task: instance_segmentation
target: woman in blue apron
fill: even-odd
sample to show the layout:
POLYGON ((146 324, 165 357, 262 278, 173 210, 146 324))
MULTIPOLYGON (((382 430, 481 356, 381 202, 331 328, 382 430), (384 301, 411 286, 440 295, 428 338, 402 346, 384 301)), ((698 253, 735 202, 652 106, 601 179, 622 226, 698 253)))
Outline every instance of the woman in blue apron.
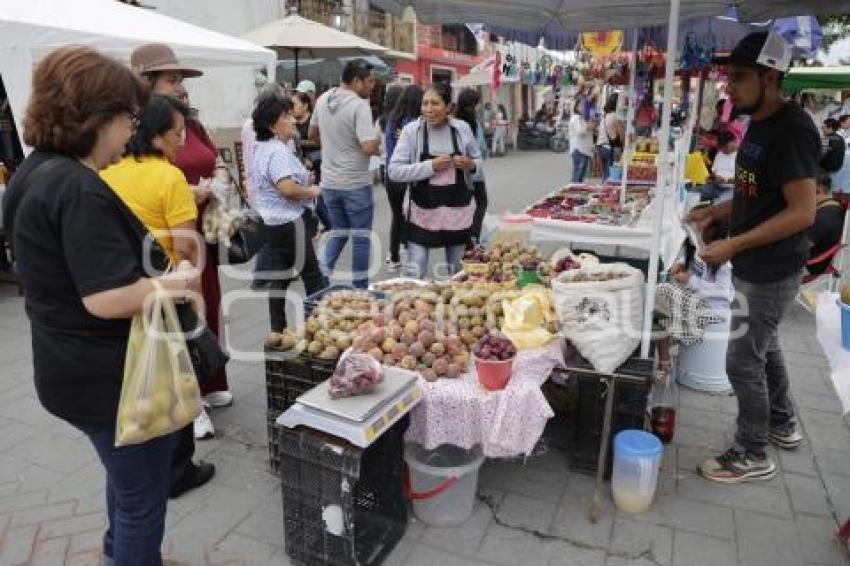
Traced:
POLYGON ((392 181, 410 184, 410 197, 406 221, 406 237, 408 252, 407 274, 422 278, 426 276, 431 248, 445 248, 446 264, 435 267, 436 276, 451 275, 460 270, 460 261, 469 238, 475 210, 473 199, 474 189, 471 176, 481 165, 481 154, 476 140, 468 124, 449 116, 451 89, 448 84, 438 83, 428 88, 423 97, 421 118, 410 123, 403 129, 390 161, 389 176, 392 181))

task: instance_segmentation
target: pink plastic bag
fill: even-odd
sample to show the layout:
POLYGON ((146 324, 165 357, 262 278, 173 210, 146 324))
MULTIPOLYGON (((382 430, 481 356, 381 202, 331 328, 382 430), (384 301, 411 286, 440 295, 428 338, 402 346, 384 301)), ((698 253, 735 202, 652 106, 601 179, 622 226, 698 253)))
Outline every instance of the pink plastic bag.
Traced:
POLYGON ((359 353, 351 353, 341 359, 331 377, 328 391, 331 398, 336 399, 367 394, 373 392, 378 383, 383 380, 383 373, 381 365, 371 355, 359 353))

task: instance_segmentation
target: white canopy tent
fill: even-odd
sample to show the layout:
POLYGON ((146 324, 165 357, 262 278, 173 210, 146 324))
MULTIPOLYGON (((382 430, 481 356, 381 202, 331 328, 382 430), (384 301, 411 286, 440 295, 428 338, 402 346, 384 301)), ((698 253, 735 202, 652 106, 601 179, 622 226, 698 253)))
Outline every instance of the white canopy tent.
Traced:
MULTIPOLYGON (((32 68, 42 56, 59 47, 70 45, 85 45, 127 62, 133 49, 142 44, 154 42, 165 43, 173 48, 181 62, 202 68, 236 66, 251 67, 264 67, 273 76, 276 57, 274 52, 246 41, 177 20, 150 10, 135 7, 111 0, 3 0, 3 6, 0 10, 0 70, 19 131, 31 87, 32 68)), ((250 93, 249 103, 253 96, 253 80, 249 80, 250 93)))
MULTIPOLYGON (((566 30, 584 31, 622 29, 667 24, 667 61, 676 61, 680 19, 687 18, 722 16, 732 7, 736 8, 739 21, 757 21, 778 17, 805 14, 850 13, 850 3, 846 0, 616 0, 602 5, 596 0, 371 0, 380 7, 399 16, 407 6, 413 7, 419 19, 426 23, 458 23, 475 22, 527 30, 544 29, 547 24, 557 22, 566 30)), ((641 348, 641 356, 646 357, 649 351, 658 269, 661 230, 665 213, 665 203, 672 198, 673 188, 678 186, 678 179, 672 178, 675 172, 668 167, 669 143, 660 143, 659 168, 653 223, 641 348)), ((669 140, 672 108, 672 88, 665 88, 660 140, 669 140)), ((672 86, 675 66, 669 63, 666 67, 665 84, 672 86)))

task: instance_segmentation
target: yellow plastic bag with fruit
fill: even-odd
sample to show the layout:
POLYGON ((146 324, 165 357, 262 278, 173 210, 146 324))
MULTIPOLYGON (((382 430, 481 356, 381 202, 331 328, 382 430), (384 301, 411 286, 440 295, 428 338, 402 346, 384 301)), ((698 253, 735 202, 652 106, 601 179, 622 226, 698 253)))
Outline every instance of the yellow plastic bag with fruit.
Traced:
POLYGON ((154 281, 156 289, 152 307, 135 316, 132 320, 125 361, 123 380, 116 425, 115 446, 138 444, 176 431, 193 422, 201 410, 200 391, 183 334, 172 299, 162 287, 154 281))
POLYGON ((524 288, 519 297, 513 300, 504 299, 503 303, 504 319, 502 330, 514 343, 518 349, 527 349, 543 347, 550 342, 554 335, 547 330, 550 321, 554 319, 549 290, 542 287, 532 285, 524 288))

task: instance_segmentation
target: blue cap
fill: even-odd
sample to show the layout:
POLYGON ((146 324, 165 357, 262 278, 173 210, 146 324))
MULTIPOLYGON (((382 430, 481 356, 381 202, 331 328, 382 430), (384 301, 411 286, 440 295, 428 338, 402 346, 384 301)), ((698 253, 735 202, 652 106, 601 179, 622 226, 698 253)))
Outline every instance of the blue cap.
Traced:
POLYGON ((614 441, 615 454, 628 457, 652 457, 657 456, 662 452, 663 448, 661 441, 655 435, 639 430, 624 430, 617 434, 614 441))

